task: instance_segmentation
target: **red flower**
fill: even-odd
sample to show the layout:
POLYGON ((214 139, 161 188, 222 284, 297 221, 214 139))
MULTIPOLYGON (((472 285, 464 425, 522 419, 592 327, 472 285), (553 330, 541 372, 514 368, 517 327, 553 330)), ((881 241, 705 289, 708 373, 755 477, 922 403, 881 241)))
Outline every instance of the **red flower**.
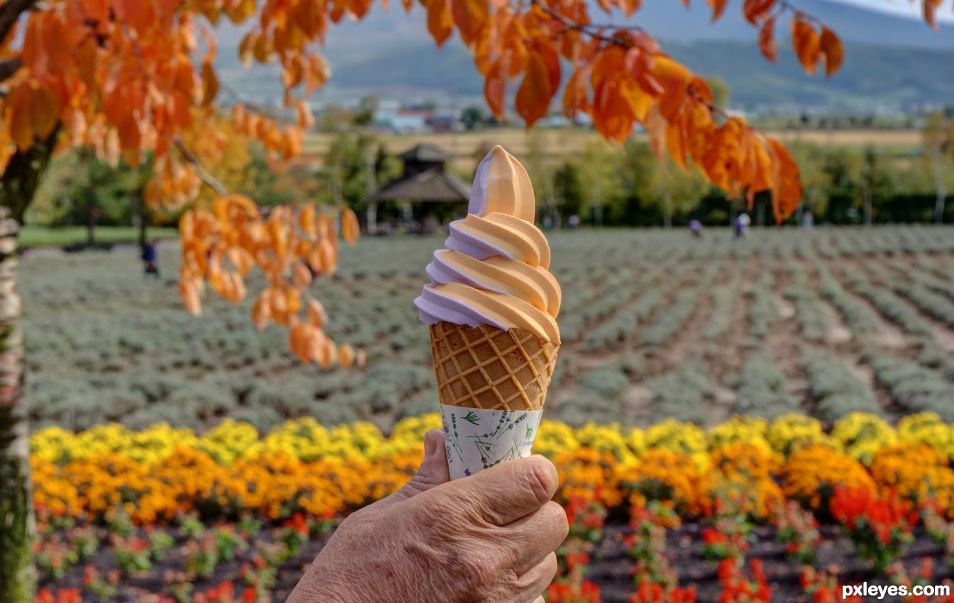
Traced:
POLYGON ((284 527, 291 528, 301 535, 307 536, 309 533, 309 528, 307 523, 303 514, 297 513, 284 523, 284 527))
POLYGON ((711 545, 723 543, 728 543, 728 537, 723 533, 713 528, 706 528, 702 534, 704 544, 711 545))

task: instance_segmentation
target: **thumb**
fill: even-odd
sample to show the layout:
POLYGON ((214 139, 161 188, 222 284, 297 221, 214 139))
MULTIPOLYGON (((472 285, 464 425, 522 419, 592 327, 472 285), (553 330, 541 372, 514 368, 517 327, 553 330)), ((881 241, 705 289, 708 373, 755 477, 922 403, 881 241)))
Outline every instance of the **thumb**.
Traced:
POLYGON ((389 504, 400 502, 444 483, 450 481, 448 469, 445 445, 443 432, 436 430, 430 430, 425 435, 424 442, 425 456, 420 466, 410 481, 397 492, 387 498, 389 504))

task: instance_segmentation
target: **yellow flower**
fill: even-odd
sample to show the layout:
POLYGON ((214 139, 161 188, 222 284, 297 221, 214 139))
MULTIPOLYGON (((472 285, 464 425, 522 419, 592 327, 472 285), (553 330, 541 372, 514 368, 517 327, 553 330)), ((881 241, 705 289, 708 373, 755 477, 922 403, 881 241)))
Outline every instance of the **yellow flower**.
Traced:
POLYGON ((796 414, 788 414, 780 417, 771 423, 766 434, 766 438, 774 450, 783 455, 788 455, 801 448, 816 444, 828 444, 837 449, 837 443, 832 442, 830 438, 825 434, 819 421, 807 416, 796 414))
POLYGON ((573 428, 563 422, 543 419, 534 444, 533 451, 554 460, 562 454, 575 452, 580 447, 580 443, 577 439, 573 428))
POLYGON ((850 456, 866 464, 870 464, 876 453, 882 448, 896 442, 897 435, 892 427, 880 417, 869 413, 854 412, 840 418, 834 423, 831 433, 831 438, 840 444, 841 449, 850 456))
POLYGON ((703 471, 709 466, 708 446, 706 436, 703 429, 693 424, 680 422, 673 419, 667 419, 652 426, 645 431, 645 444, 649 450, 658 449, 681 453, 688 456, 699 471, 703 471))
POLYGON ((631 464, 635 461, 635 457, 628 445, 627 439, 623 434, 621 426, 617 423, 602 425, 589 422, 576 430, 574 435, 580 446, 590 448, 602 452, 610 453, 621 464, 631 464))
POLYGON ((924 412, 908 415, 900 419, 897 428, 898 440, 909 442, 921 442, 929 445, 946 454, 949 459, 954 459, 954 425, 944 423, 936 413, 930 412, 924 412))

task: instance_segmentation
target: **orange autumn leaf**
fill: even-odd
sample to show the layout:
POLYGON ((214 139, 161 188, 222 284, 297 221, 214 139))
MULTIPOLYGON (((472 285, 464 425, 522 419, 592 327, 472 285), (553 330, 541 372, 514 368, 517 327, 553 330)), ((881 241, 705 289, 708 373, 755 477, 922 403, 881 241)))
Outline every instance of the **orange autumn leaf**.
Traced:
POLYGON ((823 27, 820 42, 821 51, 825 65, 826 77, 829 77, 837 71, 842 65, 844 58, 844 52, 842 44, 837 35, 827 27, 823 27))
POLYGON ((328 316, 322 304, 316 298, 309 301, 307 312, 308 319, 315 327, 320 328, 327 322, 328 316))
POLYGON ((262 331, 267 327, 271 314, 271 309, 269 305, 269 297, 264 290, 259 296, 253 306, 251 312, 252 321, 257 330, 262 331))
POLYGON ((318 363, 321 368, 327 368, 338 361, 338 349, 335 344, 331 339, 326 337, 323 342, 319 351, 317 358, 318 363))
POLYGON ((546 114, 551 98, 550 78, 548 66, 542 54, 538 52, 532 52, 528 60, 528 66, 523 80, 517 92, 515 103, 517 112, 524 120, 529 128, 532 125, 546 114))
POLYGON ((812 74, 814 73, 821 52, 820 38, 813 25, 799 15, 792 22, 792 42, 798 59, 807 73, 812 74))
POLYGON ((355 352, 353 348, 350 344, 342 344, 338 349, 338 362, 343 367, 350 367, 353 365, 355 358, 355 352))
POLYGON ((488 0, 452 0, 451 5, 451 14, 454 25, 458 28, 463 42, 469 46, 473 44, 488 18, 489 12, 488 0))
POLYGON ((777 46, 775 38, 775 18, 770 18, 765 21, 760 29, 758 42, 760 51, 767 60, 774 62, 777 60, 777 46))
POLYGON ((310 129, 314 124, 314 116, 310 107, 306 101, 302 100, 296 104, 296 119, 298 127, 304 130, 310 129))
POLYGON ((585 112, 589 109, 587 82, 588 73, 582 69, 577 69, 570 77, 564 89, 563 102, 563 113, 567 118, 574 119, 578 112, 585 112))
MULTIPOLYGON (((339 234, 335 230, 335 216, 327 213, 317 213, 315 203, 302 203, 298 207, 278 206, 271 209, 266 218, 250 198, 240 195, 224 195, 214 198, 209 209, 197 209, 186 212, 180 220, 180 241, 183 259, 180 277, 180 293, 187 308, 192 312, 199 312, 203 281, 216 294, 233 303, 239 303, 246 295, 245 278, 254 267, 259 267, 268 284, 258 294, 251 308, 251 323, 261 331, 271 323, 289 328, 288 346, 301 362, 314 362, 328 366, 341 357, 336 346, 330 351, 320 328, 328 322, 328 315, 320 301, 311 297, 308 290, 313 280, 335 270, 339 234), (320 256, 314 273, 302 260, 316 249, 320 256)), ((341 236, 357 222, 349 226, 343 226, 341 236)))
POLYGON ((940 0, 922 0, 922 15, 924 20, 932 29, 937 30, 937 20, 936 16, 937 8, 941 5, 942 1, 940 0))
POLYGON ((453 28, 451 13, 448 7, 448 0, 426 0, 427 20, 427 26, 429 31, 437 46, 442 46, 451 35, 453 28))
POLYGON ((217 76, 212 66, 211 61, 204 61, 202 67, 202 96, 201 105, 206 106, 210 105, 216 97, 219 89, 219 84, 217 76))
POLYGON ((32 91, 30 85, 25 82, 12 89, 6 100, 5 107, 8 112, 10 136, 18 149, 22 151, 32 146, 34 139, 33 118, 31 114, 32 110, 32 91))
POLYGON ((746 19, 753 25, 758 25, 766 16, 770 14, 775 4, 775 0, 744 0, 743 7, 743 13, 746 19))
POLYGON ((707 2, 712 8, 712 15, 711 20, 714 22, 718 20, 723 14, 728 3, 728 0, 707 0, 707 2))
POLYGON ((496 118, 502 118, 504 111, 505 87, 506 83, 504 75, 504 62, 499 59, 493 63, 485 77, 484 90, 484 96, 489 108, 496 118))
POLYGON ((312 281, 312 275, 308 268, 303 263, 296 263, 293 272, 293 284, 300 290, 306 289, 312 281))
POLYGON ((784 145, 769 137, 767 141, 775 166, 772 193, 773 208, 777 223, 794 212, 802 197, 799 168, 784 145))
POLYGON ((198 289, 194 283, 190 281, 180 279, 179 290, 182 301, 185 308, 189 313, 196 316, 201 314, 201 304, 198 289))
POLYGON ((308 204, 301 208, 298 221, 300 230, 307 235, 315 235, 317 226, 315 211, 315 208, 313 204, 308 204))
POLYGON ((307 323, 296 323, 289 329, 288 342, 289 347, 298 359, 303 363, 310 363, 315 357, 312 346, 312 340, 314 335, 315 329, 307 323))
POLYGON ((350 245, 355 245, 358 240, 360 232, 360 228, 358 219, 354 211, 349 208, 343 208, 341 214, 341 221, 342 235, 345 241, 350 245))

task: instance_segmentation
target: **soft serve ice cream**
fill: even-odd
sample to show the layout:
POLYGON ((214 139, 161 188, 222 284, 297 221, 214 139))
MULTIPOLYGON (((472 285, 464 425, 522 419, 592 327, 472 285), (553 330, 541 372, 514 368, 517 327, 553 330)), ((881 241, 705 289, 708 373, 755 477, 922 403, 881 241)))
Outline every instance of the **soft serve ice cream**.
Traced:
POLYGON ((451 223, 445 249, 437 250, 426 270, 431 279, 415 302, 423 322, 431 326, 441 321, 474 327, 484 325, 503 330, 523 329, 546 341, 559 345, 560 339, 556 319, 561 300, 561 290, 550 270, 550 249, 544 234, 534 225, 535 199, 528 174, 521 164, 501 147, 497 145, 480 163, 476 172, 466 217, 451 223))
POLYGON ((535 201, 529 175, 519 162, 498 145, 478 164, 466 217, 451 223, 444 249, 437 250, 426 270, 430 279, 414 302, 424 323, 429 326, 443 422, 450 476, 459 478, 515 457, 528 456, 541 418, 544 400, 561 342, 556 319, 561 303, 561 288, 550 271, 550 249, 544 234, 534 225, 535 201))

